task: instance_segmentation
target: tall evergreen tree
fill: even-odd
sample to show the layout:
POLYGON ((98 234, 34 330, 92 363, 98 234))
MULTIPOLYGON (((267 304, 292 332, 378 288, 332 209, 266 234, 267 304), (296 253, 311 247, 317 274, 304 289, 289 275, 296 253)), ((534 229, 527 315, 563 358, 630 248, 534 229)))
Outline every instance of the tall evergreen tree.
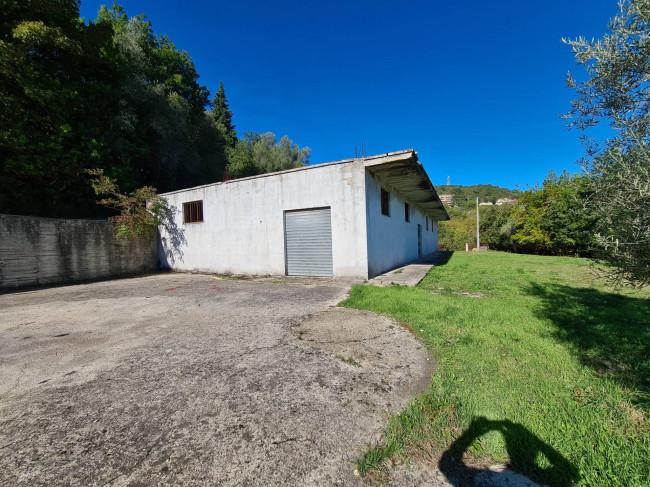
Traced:
POLYGON ((225 93, 223 82, 220 81, 220 87, 214 98, 212 103, 213 109, 213 116, 224 136, 227 148, 234 148, 237 142, 237 133, 235 129, 235 125, 232 124, 232 112, 229 107, 225 93))

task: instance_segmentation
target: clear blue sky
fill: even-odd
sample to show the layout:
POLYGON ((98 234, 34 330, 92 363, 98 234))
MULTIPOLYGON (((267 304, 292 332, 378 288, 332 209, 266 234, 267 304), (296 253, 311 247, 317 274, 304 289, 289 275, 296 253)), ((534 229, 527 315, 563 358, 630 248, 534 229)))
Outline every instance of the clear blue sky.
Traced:
MULTIPOLYGON (((121 0, 129 17, 145 12, 157 34, 167 34, 177 46, 191 54, 203 83, 214 93, 222 79, 238 131, 270 131, 279 136, 286 134, 297 144, 312 148, 312 164, 354 157, 356 147, 365 142, 367 155, 414 148, 436 186, 444 184, 449 174, 452 184, 494 184, 512 188, 542 181, 549 170, 578 172, 575 162, 584 154, 576 132, 568 132, 558 116, 566 112, 573 94, 565 85, 565 73, 570 70, 580 73, 569 47, 561 43, 561 37, 602 37, 609 18, 616 13, 617 0, 549 0, 534 3, 527 0, 405 1, 221 1, 121 0)), ((81 13, 88 19, 94 19, 102 0, 82 0, 81 13)))

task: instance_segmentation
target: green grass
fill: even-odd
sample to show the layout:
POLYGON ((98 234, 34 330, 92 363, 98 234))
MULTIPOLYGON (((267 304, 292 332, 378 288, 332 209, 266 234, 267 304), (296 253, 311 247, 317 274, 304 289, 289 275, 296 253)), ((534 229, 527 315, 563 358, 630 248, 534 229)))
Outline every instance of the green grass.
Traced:
POLYGON ((225 275, 219 275, 217 277, 223 280, 229 280, 236 281, 241 280, 238 278, 233 276, 225 275))
POLYGON ((361 364, 353 359, 352 357, 345 357, 342 355, 338 354, 334 357, 350 365, 357 367, 361 367, 361 364))
POLYGON ((584 259, 532 256, 487 252, 454 254, 446 264, 433 269, 417 288, 354 285, 349 299, 340 305, 388 314, 412 328, 431 351, 439 364, 428 392, 416 398, 402 414, 393 418, 383 435, 382 444, 372 446, 356 464, 361 474, 381 479, 383 462, 395 457, 404 460, 417 455, 437 460, 444 473, 461 451, 470 454, 470 463, 504 462, 533 479, 549 485, 632 486, 650 485, 650 292, 606 289, 584 259), (484 294, 478 299, 453 293, 484 294))

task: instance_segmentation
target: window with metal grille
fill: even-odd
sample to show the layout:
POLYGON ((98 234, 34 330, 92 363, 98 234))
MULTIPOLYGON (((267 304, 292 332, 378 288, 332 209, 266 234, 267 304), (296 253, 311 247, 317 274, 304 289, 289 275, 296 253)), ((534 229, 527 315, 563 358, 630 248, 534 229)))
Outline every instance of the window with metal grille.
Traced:
POLYGON ((203 222, 203 215, 202 200, 183 203, 183 223, 194 223, 203 222))
POLYGON ((410 208, 408 203, 405 203, 405 220, 406 222, 410 222, 410 208))
POLYGON ((383 215, 390 216, 389 207, 390 196, 388 191, 387 191, 382 188, 381 191, 381 212, 383 215))

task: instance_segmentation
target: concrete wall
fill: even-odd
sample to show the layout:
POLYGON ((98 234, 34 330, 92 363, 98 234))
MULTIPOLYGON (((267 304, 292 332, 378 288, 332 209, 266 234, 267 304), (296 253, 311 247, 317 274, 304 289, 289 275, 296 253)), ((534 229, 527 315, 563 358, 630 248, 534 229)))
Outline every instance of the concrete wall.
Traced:
POLYGON ((405 210, 404 205, 406 201, 402 196, 397 194, 388 187, 383 187, 390 192, 390 216, 382 215, 381 210, 381 182, 366 172, 366 194, 367 230, 368 276, 372 277, 405 264, 418 258, 418 247, 417 224, 422 225, 422 255, 425 256, 438 250, 438 231, 437 222, 429 220, 429 228, 427 232, 426 217, 422 211, 410 204, 410 222, 405 222, 405 210))
POLYGON ((0 289, 11 289, 23 286, 41 285, 125 275, 155 270, 158 265, 156 239, 154 232, 136 242, 116 239, 110 224, 106 221, 84 220, 66 220, 6 215, 0 215, 0 289))
POLYGON ((361 160, 307 167, 273 175, 267 175, 220 183, 164 194, 172 209, 173 219, 170 227, 160 229, 160 259, 165 267, 182 270, 196 270, 220 273, 263 275, 285 275, 284 226, 284 211, 322 207, 331 207, 332 228, 333 272, 336 277, 367 277, 367 262, 364 166, 361 160), (204 223, 183 224, 182 203, 203 200, 204 223))

